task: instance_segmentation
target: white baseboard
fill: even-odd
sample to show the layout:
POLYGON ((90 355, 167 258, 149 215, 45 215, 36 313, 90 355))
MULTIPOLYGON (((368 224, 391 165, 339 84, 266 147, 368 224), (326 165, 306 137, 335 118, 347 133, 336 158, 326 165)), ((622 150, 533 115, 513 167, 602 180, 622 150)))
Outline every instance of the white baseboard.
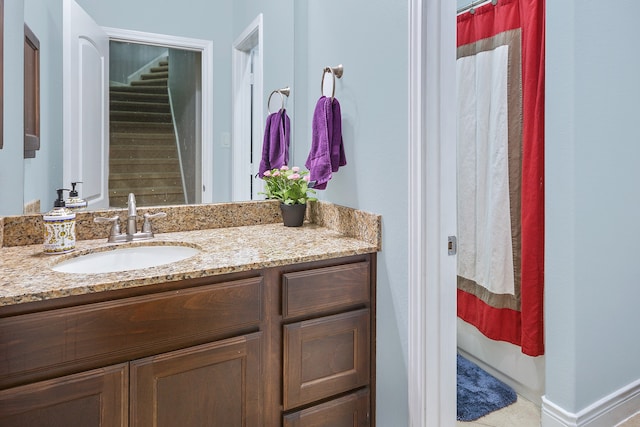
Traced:
POLYGON ((603 398, 577 413, 572 413, 563 409, 563 408, 547 399, 545 395, 542 398, 542 404, 541 427, 609 427, 616 426, 638 412, 638 408, 640 408, 640 379, 630 384, 603 398))

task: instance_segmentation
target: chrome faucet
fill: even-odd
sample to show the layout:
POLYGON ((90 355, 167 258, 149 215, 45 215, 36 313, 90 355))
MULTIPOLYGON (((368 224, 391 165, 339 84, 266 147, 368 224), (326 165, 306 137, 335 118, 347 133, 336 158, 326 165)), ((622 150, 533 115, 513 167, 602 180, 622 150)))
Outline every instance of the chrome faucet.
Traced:
POLYGON ((100 223, 111 222, 112 225, 108 239, 108 242, 113 243, 149 239, 153 238, 154 234, 152 230, 151 223, 151 219, 166 217, 166 212, 160 212, 153 214, 146 213, 143 215, 144 221, 141 232, 137 232, 137 211, 135 195, 129 192, 127 212, 128 210, 127 220, 126 233, 121 233, 119 218, 117 215, 111 218, 99 217, 94 218, 94 223, 100 223))
POLYGON ((127 228, 126 232, 127 236, 134 236, 137 232, 137 224, 136 222, 138 217, 137 214, 136 202, 134 193, 129 193, 128 198, 128 209, 127 228))

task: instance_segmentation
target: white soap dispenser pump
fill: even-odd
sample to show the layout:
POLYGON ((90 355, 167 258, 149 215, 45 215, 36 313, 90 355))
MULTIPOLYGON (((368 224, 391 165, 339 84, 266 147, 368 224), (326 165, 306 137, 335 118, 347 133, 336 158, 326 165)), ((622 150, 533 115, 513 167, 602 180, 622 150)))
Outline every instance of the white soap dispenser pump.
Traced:
POLYGON ((44 231, 44 253, 49 254, 57 254, 66 253, 74 250, 76 242, 76 214, 65 206, 62 194, 67 189, 57 189, 57 198, 54 203, 54 208, 43 215, 44 231))
POLYGON ((79 181, 71 183, 72 188, 69 193, 69 197, 65 203, 67 208, 75 212, 83 210, 87 207, 87 201, 79 197, 78 191, 76 189, 76 185, 83 182, 79 181))

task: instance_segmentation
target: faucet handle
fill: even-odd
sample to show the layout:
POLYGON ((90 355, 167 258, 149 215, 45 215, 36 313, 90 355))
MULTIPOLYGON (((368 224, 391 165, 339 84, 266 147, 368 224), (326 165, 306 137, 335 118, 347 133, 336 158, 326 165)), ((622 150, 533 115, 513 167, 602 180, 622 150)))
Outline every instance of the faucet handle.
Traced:
POLYGON ((95 217, 94 220, 95 223, 109 223, 109 222, 113 223, 112 228, 111 226, 110 236, 116 236, 120 234, 120 231, 119 216, 115 216, 110 218, 102 217, 95 217))
POLYGON ((164 212, 159 212, 154 214, 144 213, 143 218, 144 216, 144 221, 142 229, 142 232, 147 233, 152 233, 151 222, 152 219, 165 217, 168 215, 164 212))

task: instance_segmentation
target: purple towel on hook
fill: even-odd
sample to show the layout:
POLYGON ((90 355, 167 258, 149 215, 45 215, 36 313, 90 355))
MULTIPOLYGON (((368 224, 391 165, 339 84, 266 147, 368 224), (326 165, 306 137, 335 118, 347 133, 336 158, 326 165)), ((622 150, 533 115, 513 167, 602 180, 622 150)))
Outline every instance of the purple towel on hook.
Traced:
POLYGON ((271 114, 267 117, 263 142, 262 156, 259 168, 259 177, 263 177, 265 171, 280 167, 288 164, 289 156, 290 134, 290 119, 286 113, 286 109, 282 109, 277 112, 271 114))
POLYGON ((341 112, 338 100, 334 98, 333 99, 322 96, 317 102, 313 117, 312 128, 312 140, 311 149, 305 164, 306 168, 310 171, 310 179, 317 182, 313 188, 320 189, 325 189, 328 181, 332 178, 332 172, 338 171, 339 167, 346 165, 346 160, 343 143, 341 124, 341 112))

